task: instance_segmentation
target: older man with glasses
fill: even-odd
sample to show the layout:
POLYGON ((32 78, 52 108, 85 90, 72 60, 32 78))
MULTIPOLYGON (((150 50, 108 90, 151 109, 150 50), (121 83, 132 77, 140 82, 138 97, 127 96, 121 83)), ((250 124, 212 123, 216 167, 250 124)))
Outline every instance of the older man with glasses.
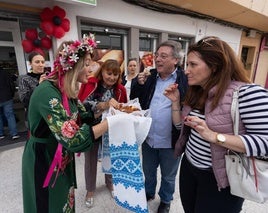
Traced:
POLYGON ((138 75, 132 82, 130 99, 139 98, 142 109, 151 109, 152 124, 147 139, 142 145, 142 153, 143 159, 142 164, 145 177, 145 188, 147 201, 153 200, 155 197, 157 181, 157 169, 160 165, 161 175, 161 185, 158 193, 160 197, 161 201, 158 209, 158 213, 168 213, 170 208, 170 204, 173 199, 173 194, 175 190, 175 181, 180 158, 174 158, 174 145, 179 136, 179 131, 176 127, 176 124, 172 122, 172 114, 180 112, 181 108, 181 103, 174 103, 163 94, 164 90, 172 83, 178 84, 178 88, 182 102, 183 101, 187 88, 187 79, 183 71, 179 66, 181 58, 181 44, 175 41, 165 41, 159 45, 155 54, 155 69, 151 69, 149 73, 144 71, 138 74, 138 75))

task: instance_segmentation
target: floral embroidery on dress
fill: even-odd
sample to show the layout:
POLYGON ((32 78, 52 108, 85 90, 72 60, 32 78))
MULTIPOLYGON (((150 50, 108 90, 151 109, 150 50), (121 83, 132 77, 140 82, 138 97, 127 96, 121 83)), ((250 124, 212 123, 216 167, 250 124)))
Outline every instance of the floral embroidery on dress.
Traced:
POLYGON ((52 108, 56 106, 59 102, 58 99, 54 98, 50 100, 49 103, 51 107, 52 108))
POLYGON ((70 121, 65 121, 62 126, 61 128, 61 132, 64 137, 71 138, 75 135, 79 128, 79 127, 74 120, 68 120, 70 121))
POLYGON ((66 167, 73 159, 72 155, 69 154, 67 150, 66 149, 64 153, 62 153, 61 169, 61 170, 63 173, 66 167))
POLYGON ((49 101, 49 105, 53 112, 53 113, 47 115, 48 124, 50 129, 54 134, 57 140, 62 141, 66 143, 70 146, 74 143, 79 143, 79 139, 77 138, 81 138, 83 137, 79 131, 79 125, 77 124, 78 112, 72 112, 72 116, 68 116, 61 102, 57 98, 53 98, 49 101), (78 137, 73 137, 77 134, 78 137), (64 118, 66 119, 61 119, 64 118))
POLYGON ((69 190, 69 192, 66 204, 65 205, 63 208, 63 212, 66 213, 71 213, 75 212, 75 208, 74 210, 75 204, 75 199, 74 186, 72 186, 69 190))

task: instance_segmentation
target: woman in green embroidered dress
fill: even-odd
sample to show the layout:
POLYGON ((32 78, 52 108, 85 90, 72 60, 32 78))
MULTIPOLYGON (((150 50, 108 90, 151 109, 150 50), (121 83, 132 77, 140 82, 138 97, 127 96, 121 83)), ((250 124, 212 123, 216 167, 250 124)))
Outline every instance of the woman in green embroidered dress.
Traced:
POLYGON ((102 135, 109 128, 106 120, 94 126, 91 125, 93 118, 93 113, 86 111, 82 104, 78 102, 77 97, 79 89, 79 83, 86 83, 90 74, 91 58, 93 50, 96 46, 94 37, 91 33, 89 36, 84 37, 82 42, 78 41, 65 42, 59 47, 57 56, 54 63, 54 68, 52 72, 45 81, 36 88, 31 97, 28 118, 29 123, 30 137, 25 146, 22 162, 22 178, 24 213, 73 212, 75 212, 74 197, 74 188, 76 188, 75 160, 74 153, 86 151, 92 147, 94 140, 102 135))

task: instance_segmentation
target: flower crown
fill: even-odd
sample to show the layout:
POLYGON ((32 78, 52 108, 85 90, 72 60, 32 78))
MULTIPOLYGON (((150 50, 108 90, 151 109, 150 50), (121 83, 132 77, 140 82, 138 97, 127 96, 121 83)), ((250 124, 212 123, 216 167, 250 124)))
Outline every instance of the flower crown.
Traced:
POLYGON ((90 33, 89 35, 84 34, 83 37, 82 41, 74 41, 73 43, 69 44, 63 44, 63 49, 59 51, 59 53, 57 57, 54 62, 54 70, 62 74, 64 74, 68 71, 74 68, 74 66, 78 61, 81 57, 85 56, 85 54, 89 53, 93 53, 93 49, 97 47, 97 45, 95 41, 95 35, 90 33))

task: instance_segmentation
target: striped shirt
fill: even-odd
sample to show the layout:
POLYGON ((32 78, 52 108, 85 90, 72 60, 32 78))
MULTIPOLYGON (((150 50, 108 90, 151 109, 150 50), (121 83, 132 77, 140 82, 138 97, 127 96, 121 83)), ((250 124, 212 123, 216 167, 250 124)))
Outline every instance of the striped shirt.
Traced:
MULTIPOLYGON (((238 101, 239 105, 239 111, 241 118, 246 130, 246 134, 240 136, 245 146, 247 156, 263 156, 268 157, 268 94, 266 90, 260 86, 252 84, 248 84, 241 87, 239 91, 239 97, 238 101)), ((211 160, 211 156, 210 143, 206 141, 192 128, 186 147, 185 153, 190 162, 195 166, 199 168, 210 168, 212 164, 211 160)), ((198 117, 205 120, 205 116, 201 114, 196 110, 192 110, 190 114, 198 117)))
POLYGON ((253 85, 246 85, 240 88, 239 95, 239 110, 242 122, 245 126, 246 130, 246 134, 240 136, 246 148, 246 152, 247 156, 264 156, 268 157, 268 93, 265 89, 260 86, 251 84, 253 85))
MULTIPOLYGON (((211 152, 210 147, 210 143, 203 139, 199 133, 196 130, 192 129, 191 130, 188 142, 187 141, 185 153, 187 158, 192 164, 193 165, 199 168, 205 169, 210 168, 212 167, 211 152)), ((202 114, 197 110, 192 110, 189 115, 198 117, 201 119, 205 120, 205 116, 202 114)))

